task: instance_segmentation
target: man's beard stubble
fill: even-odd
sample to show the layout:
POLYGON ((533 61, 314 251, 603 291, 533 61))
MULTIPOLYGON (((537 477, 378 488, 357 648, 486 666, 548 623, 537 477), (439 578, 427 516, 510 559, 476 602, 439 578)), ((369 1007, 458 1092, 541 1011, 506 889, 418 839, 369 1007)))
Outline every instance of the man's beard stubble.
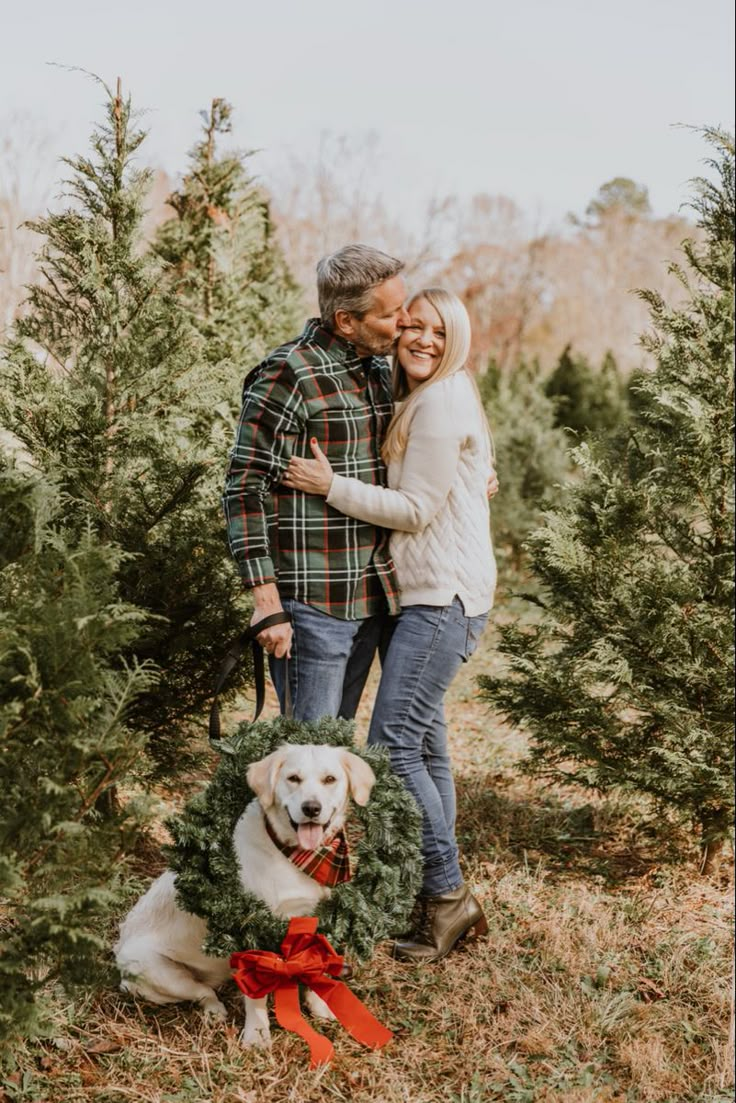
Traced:
POLYGON ((394 354, 396 350, 398 341, 398 335, 390 340, 378 336, 366 327, 365 330, 361 325, 361 332, 356 335, 357 339, 354 343, 368 355, 379 356, 389 356, 394 354))

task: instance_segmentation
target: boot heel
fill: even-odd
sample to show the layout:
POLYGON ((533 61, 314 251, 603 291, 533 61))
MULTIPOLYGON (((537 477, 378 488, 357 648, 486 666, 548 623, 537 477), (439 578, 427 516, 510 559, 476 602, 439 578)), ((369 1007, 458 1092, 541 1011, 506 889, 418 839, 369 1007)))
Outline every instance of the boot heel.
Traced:
POLYGON ((488 923, 485 916, 481 916, 475 924, 469 928, 464 937, 468 942, 484 936, 488 933, 488 923))

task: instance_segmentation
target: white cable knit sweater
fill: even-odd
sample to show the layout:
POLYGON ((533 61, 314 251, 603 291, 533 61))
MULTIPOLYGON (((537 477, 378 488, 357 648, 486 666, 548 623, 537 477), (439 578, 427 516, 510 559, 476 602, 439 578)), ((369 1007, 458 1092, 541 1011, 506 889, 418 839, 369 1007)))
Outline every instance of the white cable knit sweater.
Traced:
POLYGON ((492 605, 496 579, 496 568, 490 534, 487 489, 490 461, 487 435, 473 385, 463 370, 425 389, 413 404, 405 453, 388 466, 388 489, 335 474, 326 501, 342 513, 392 530, 390 549, 398 572, 401 605, 449 605, 457 594, 468 617, 486 613, 492 605))

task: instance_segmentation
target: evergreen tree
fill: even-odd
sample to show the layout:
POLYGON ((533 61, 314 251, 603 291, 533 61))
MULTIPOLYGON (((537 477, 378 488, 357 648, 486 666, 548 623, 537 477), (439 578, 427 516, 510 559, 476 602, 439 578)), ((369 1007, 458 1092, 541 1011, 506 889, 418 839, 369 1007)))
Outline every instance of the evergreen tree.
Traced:
POLYGON ((689 298, 684 308, 670 309, 656 293, 643 293, 651 309, 653 332, 644 342, 656 359, 656 367, 637 384, 646 394, 639 421, 627 439, 576 450, 585 478, 566 487, 564 503, 530 539, 532 562, 545 591, 538 625, 502 629, 502 649, 509 659, 510 677, 483 677, 486 695, 511 718, 528 726, 532 741, 530 768, 605 790, 620 785, 638 790, 700 825, 706 868, 733 824, 733 619, 733 268, 733 140, 709 130, 718 150, 719 185, 699 180, 695 207, 708 240, 704 248, 684 242, 687 270, 675 267, 689 298))
POLYGON ((625 423, 628 413, 626 387, 613 352, 609 349, 605 354, 598 372, 596 392, 592 404, 593 426, 594 430, 611 431, 617 429, 625 423))
POLYGON ((145 134, 136 127, 129 99, 123 99, 118 85, 117 95, 107 89, 106 122, 92 134, 92 154, 67 160, 72 207, 37 221, 33 227, 44 239, 40 260, 44 281, 31 290, 27 309, 0 369, 0 414, 30 455, 36 468, 54 477, 67 504, 68 523, 81 534, 89 523, 101 540, 120 545, 126 554, 119 562, 120 596, 150 613, 145 630, 122 658, 155 661, 163 676, 155 694, 142 694, 132 707, 137 723, 151 734, 150 749, 162 773, 169 775, 189 764, 187 722, 199 714, 211 692, 213 667, 227 639, 242 625, 239 591, 226 545, 219 504, 224 453, 201 428, 201 409, 212 410, 223 397, 218 376, 203 354, 203 343, 182 302, 170 288, 161 259, 146 252, 141 233, 144 201, 151 175, 133 164, 145 134))
POLYGON ((586 209, 586 215, 592 219, 599 220, 614 210, 622 211, 633 216, 646 216, 651 214, 651 206, 647 187, 627 177, 616 177, 601 185, 595 198, 591 200, 586 209))
POLYGON ((493 437, 501 491, 491 504, 491 525, 495 549, 501 565, 518 572, 524 561, 524 544, 531 531, 541 523, 544 504, 551 504, 559 493, 559 485, 572 468, 567 453, 568 443, 564 431, 556 426, 556 409, 553 401, 546 397, 541 382, 541 372, 538 363, 522 363, 512 371, 500 373, 493 362, 480 380, 480 388, 493 437))
MULTIPOLYGON (((167 274, 205 341, 204 352, 209 364, 219 365, 222 397, 235 406, 246 369, 260 361, 269 349, 294 336, 300 325, 300 297, 277 242, 266 195, 246 170, 247 153, 217 155, 217 138, 231 132, 232 108, 225 100, 213 99, 209 113, 202 111, 203 136, 190 153, 190 167, 181 187, 167 201, 177 215, 160 226, 154 247, 167 264, 167 274)), ((219 409, 226 416, 226 405, 219 409)))
POLYGON ((607 432, 616 428, 625 417, 626 407, 623 385, 613 353, 608 350, 598 372, 594 372, 586 358, 581 355, 575 355, 569 343, 562 353, 554 370, 545 383, 545 394, 556 401, 557 413, 555 423, 568 429, 580 436, 590 432, 607 432))
POLYGON ((645 389, 642 391, 642 383, 646 381, 649 373, 643 368, 636 368, 629 376, 626 382, 624 390, 628 418, 633 422, 637 421, 642 410, 647 404, 645 389))
POLYGON ((559 426, 564 426, 577 433, 586 432, 588 424, 590 399, 594 388, 593 373, 586 358, 574 354, 569 343, 563 350, 553 371, 546 381, 544 388, 546 396, 555 400, 557 412, 555 422, 559 426))
POLYGON ((151 690, 156 674, 151 668, 120 665, 117 654, 132 644, 146 622, 140 610, 119 600, 116 580, 124 553, 112 543, 101 543, 89 529, 68 533, 61 519, 65 504, 57 486, 13 469, 0 459, 0 746, 0 892, 3 920, 0 936, 0 1049, 41 1027, 44 1001, 38 999, 39 988, 59 980, 67 987, 88 983, 99 973, 105 917, 116 898, 116 869, 145 808, 131 799, 124 810, 100 820, 95 810, 100 798, 121 778, 130 778, 146 738, 128 718, 137 695, 151 690))

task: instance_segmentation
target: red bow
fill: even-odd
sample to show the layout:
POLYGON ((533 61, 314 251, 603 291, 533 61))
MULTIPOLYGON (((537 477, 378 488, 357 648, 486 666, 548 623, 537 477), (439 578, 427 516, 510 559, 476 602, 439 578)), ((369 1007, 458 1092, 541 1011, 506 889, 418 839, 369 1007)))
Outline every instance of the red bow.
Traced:
POLYGON ((299 1004, 298 984, 302 983, 312 989, 332 1010, 338 1020, 356 1040, 371 1048, 380 1048, 393 1038, 392 1033, 380 1024, 357 997, 337 978, 342 971, 344 958, 336 953, 325 937, 316 933, 318 922, 317 917, 297 917, 291 919, 279 954, 265 951, 237 952, 231 955, 230 964, 236 984, 249 998, 258 999, 274 991, 274 1008, 277 1020, 283 1028, 299 1035, 310 1045, 311 1068, 331 1062, 335 1051, 330 1041, 311 1027, 303 1018, 299 1004))

